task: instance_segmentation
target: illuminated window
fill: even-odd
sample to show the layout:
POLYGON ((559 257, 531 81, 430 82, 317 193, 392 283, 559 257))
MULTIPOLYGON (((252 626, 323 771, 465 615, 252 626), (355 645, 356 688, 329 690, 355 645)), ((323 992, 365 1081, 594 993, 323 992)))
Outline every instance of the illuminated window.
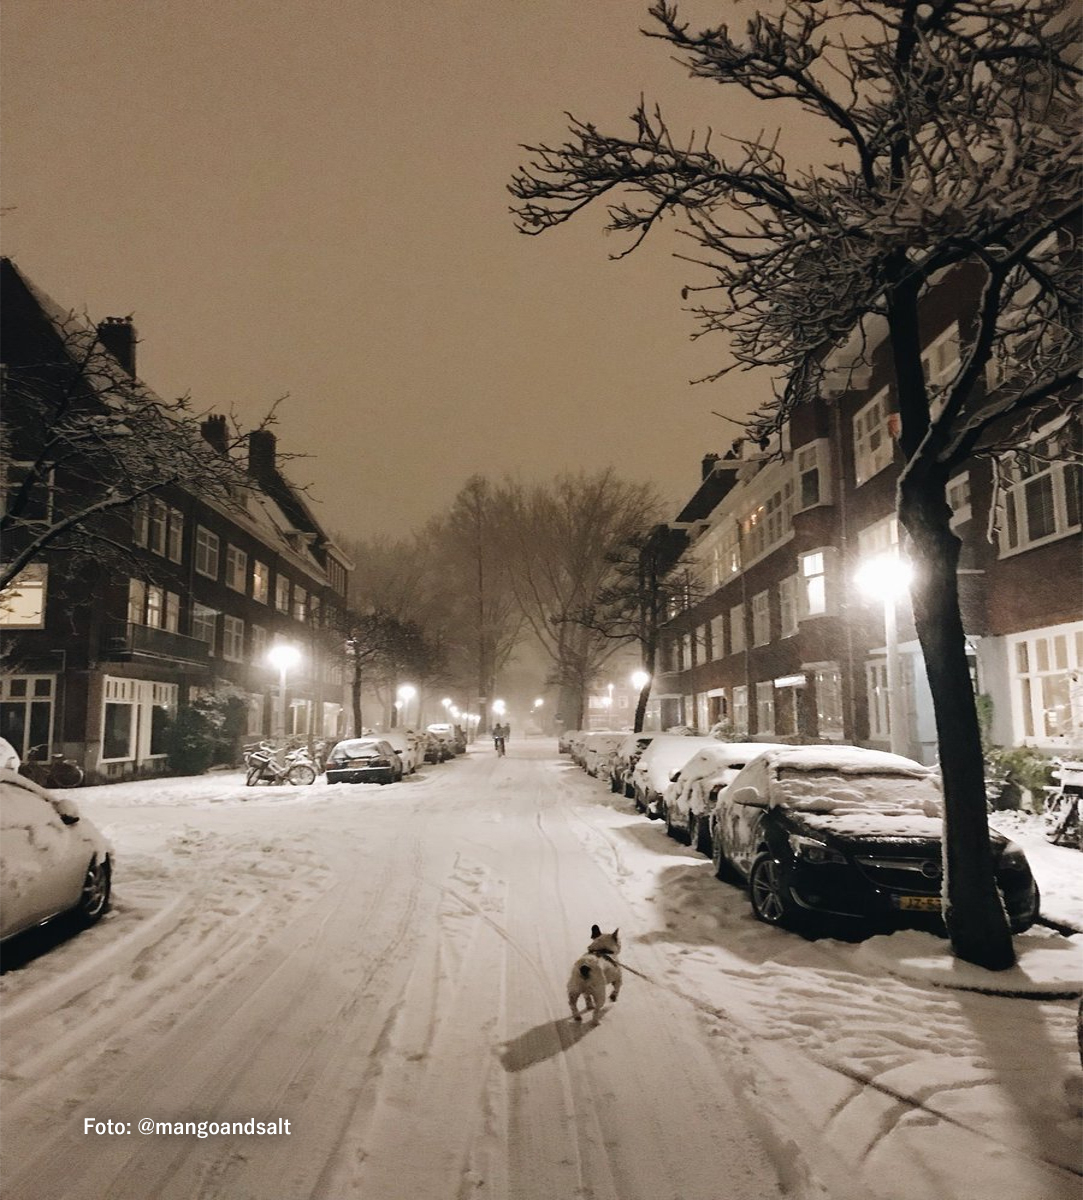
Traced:
POLYGON ((888 392, 885 388, 867 404, 856 413, 853 419, 853 440, 855 483, 859 486, 878 473, 891 463, 893 456, 893 445, 888 428, 888 392))

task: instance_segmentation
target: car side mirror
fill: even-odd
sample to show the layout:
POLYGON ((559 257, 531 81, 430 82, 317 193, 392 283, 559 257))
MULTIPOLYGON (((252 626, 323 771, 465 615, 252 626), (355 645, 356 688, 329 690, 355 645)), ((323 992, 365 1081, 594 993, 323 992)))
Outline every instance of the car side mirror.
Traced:
POLYGON ((750 784, 737 789, 732 798, 734 804, 750 807, 767 808, 767 802, 758 789, 750 784))
POLYGON ((63 824, 70 826, 77 824, 81 818, 77 815, 69 812, 62 812, 58 814, 63 824))

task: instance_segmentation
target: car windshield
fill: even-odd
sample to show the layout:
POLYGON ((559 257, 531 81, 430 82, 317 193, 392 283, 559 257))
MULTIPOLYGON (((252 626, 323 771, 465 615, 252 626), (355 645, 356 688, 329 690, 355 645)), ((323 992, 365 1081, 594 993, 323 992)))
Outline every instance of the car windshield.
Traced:
POLYGON ((931 817, 942 816, 942 798, 936 775, 931 772, 923 777, 882 772, 861 774, 824 769, 810 771, 782 769, 778 779, 778 803, 794 811, 809 813, 843 814, 876 812, 887 816, 920 814, 931 817))

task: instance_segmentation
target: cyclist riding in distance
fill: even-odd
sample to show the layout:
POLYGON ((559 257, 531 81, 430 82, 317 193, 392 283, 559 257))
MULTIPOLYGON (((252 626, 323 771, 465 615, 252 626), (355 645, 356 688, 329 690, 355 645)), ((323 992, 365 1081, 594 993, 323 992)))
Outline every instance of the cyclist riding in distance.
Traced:
POLYGON ((496 751, 499 756, 503 756, 506 751, 507 726, 497 722, 493 727, 492 734, 496 751))

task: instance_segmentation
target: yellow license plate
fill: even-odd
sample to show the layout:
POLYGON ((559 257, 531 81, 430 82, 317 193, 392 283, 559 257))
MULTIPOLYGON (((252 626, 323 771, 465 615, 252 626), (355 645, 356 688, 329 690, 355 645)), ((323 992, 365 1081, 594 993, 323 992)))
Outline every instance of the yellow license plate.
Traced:
POLYGON ((899 908, 911 910, 940 912, 941 908, 941 898, 936 896, 899 896, 898 901, 899 908))

